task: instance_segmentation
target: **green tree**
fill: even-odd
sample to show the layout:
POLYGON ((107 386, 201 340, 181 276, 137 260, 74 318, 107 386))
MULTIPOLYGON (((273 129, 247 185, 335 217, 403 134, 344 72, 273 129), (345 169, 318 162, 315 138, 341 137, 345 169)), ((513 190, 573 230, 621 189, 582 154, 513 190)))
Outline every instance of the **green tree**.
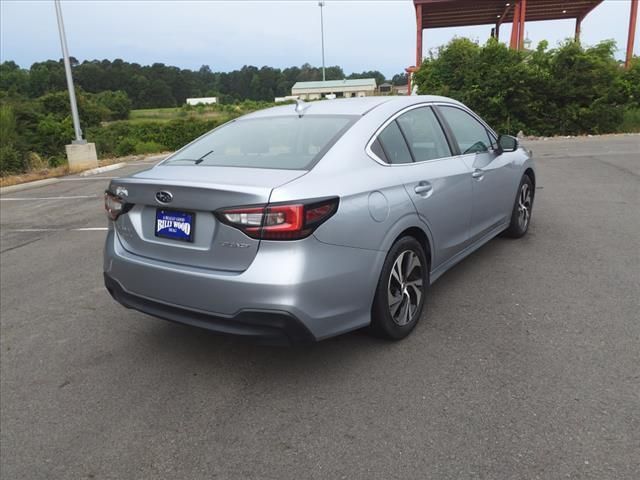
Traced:
POLYGON ((120 90, 118 91, 104 91, 96 94, 94 98, 96 103, 109 111, 108 120, 119 120, 128 119, 132 104, 126 92, 120 90))
POLYGON ((396 86, 403 86, 408 84, 408 77, 406 73, 401 73, 399 74, 395 74, 392 78, 391 83, 396 86))
POLYGON ((29 71, 22 69, 13 61, 8 61, 0 64, 0 90, 7 91, 12 95, 16 95, 20 94, 23 95, 28 93, 29 85, 29 71))
POLYGON ((49 60, 45 62, 34 63, 31 67, 29 74, 29 95, 33 98, 39 97, 49 92, 60 91, 66 89, 66 83, 63 63, 57 61, 49 60))
POLYGON ((355 79, 374 78, 378 86, 386 81, 384 74, 376 70, 371 71, 364 71, 360 73, 352 73, 346 78, 351 79, 355 79))

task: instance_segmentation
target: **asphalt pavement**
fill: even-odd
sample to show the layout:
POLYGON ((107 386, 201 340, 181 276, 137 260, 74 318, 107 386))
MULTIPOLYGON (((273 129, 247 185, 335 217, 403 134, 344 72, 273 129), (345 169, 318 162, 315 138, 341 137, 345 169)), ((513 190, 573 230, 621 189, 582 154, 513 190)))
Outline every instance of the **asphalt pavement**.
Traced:
POLYGON ((431 289, 425 314, 414 333, 402 342, 388 343, 357 332, 302 348, 265 347, 158 320, 119 306, 110 297, 102 285, 102 252, 106 223, 102 195, 109 178, 148 168, 151 163, 133 163, 122 169, 91 177, 68 177, 54 184, 0 195, 0 477, 7 479, 554 479, 639 479, 640 469, 640 135, 527 141, 538 161, 538 187, 530 232, 521 240, 497 238, 443 276, 431 289))

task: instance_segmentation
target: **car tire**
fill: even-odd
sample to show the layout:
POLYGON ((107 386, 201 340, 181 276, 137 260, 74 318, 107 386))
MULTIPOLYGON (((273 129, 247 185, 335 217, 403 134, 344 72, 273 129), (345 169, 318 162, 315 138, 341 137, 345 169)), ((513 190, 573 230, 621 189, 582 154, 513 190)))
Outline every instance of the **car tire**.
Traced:
POLYGON ((385 260, 378 283, 372 309, 372 316, 370 330, 376 336, 392 340, 399 340, 410 334, 418 322, 422 314, 429 282, 429 267, 423 247, 414 237, 407 236, 399 239, 391 248, 385 260))
POLYGON ((525 174, 520 182, 515 200, 509 227, 504 232, 505 236, 513 238, 520 238, 527 233, 530 223, 535 193, 533 183, 528 175, 525 174))

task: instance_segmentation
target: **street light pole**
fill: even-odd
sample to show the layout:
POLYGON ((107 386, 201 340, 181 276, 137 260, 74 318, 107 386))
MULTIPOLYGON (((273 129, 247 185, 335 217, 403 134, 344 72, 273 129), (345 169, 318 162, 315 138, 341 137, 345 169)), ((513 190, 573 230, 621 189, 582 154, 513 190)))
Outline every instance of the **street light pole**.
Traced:
POLYGON ((65 146, 69 168, 72 172, 89 168, 97 167, 98 165, 96 148, 94 143, 87 143, 82 136, 74 87, 68 50, 67 45, 60 0, 54 0, 54 2, 65 68, 65 72, 70 101, 72 117, 75 135, 75 139, 71 143, 65 146))
POLYGON ((325 6, 325 2, 324 1, 320 1, 319 0, 318 5, 320 7, 321 27, 321 34, 322 56, 322 77, 323 83, 325 80, 325 62, 324 43, 324 39, 323 16, 323 7, 325 6))
POLYGON ((85 144, 86 142, 82 137, 82 131, 80 127, 80 123, 75 93, 72 76, 71 67, 67 45, 60 0, 54 0, 58 27, 63 56, 67 85, 69 93, 72 116, 75 134, 75 140, 71 143, 78 144, 85 144))

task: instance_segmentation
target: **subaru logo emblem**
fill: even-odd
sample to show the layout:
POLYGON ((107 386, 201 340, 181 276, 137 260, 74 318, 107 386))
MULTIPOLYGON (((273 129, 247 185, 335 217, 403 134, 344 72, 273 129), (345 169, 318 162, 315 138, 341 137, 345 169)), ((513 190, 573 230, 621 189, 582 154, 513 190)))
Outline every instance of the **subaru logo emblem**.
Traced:
POLYGON ((163 204, 167 204, 171 202, 173 198, 173 196, 170 192, 166 191, 158 191, 155 196, 158 202, 163 204))

